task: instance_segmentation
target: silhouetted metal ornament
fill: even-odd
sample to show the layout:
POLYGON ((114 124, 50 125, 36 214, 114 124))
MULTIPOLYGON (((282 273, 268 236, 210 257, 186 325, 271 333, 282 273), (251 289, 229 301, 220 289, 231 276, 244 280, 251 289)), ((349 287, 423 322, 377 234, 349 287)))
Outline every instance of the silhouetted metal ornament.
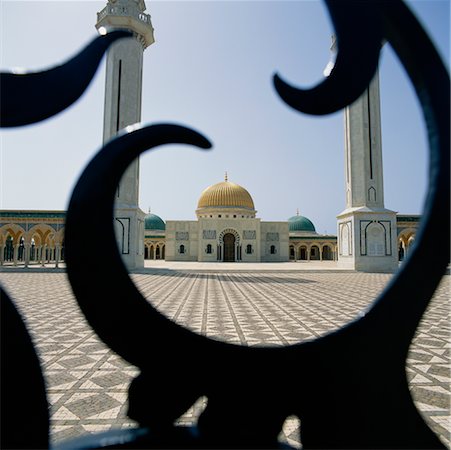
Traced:
POLYGON ((183 126, 168 124, 159 124, 141 128, 140 126, 129 127, 109 142, 102 148, 85 169, 75 187, 69 205, 66 219, 65 246, 68 275, 78 302, 86 317, 97 333, 111 348, 131 363, 140 367, 153 366, 155 357, 160 351, 160 347, 164 347, 164 358, 173 359, 172 352, 188 351, 191 340, 197 340, 202 338, 176 325, 152 307, 142 296, 130 279, 118 252, 112 219, 115 195, 120 178, 127 167, 142 152, 164 144, 187 144, 206 149, 211 146, 208 140, 198 133, 183 126), (104 260, 107 264, 92 257, 87 262, 80 244, 85 241, 88 228, 93 236, 101 235, 104 243, 104 260), (141 345, 155 343, 151 358, 141 345), (156 344, 162 340, 164 345, 156 344))
POLYGON ((227 441, 227 446, 274 446, 285 416, 282 406, 286 400, 271 392, 262 394, 260 385, 250 385, 233 374, 238 366, 245 372, 245 379, 269 379, 279 373, 279 367, 267 363, 277 354, 283 358, 283 353, 272 349, 251 349, 209 339, 192 332, 168 319, 143 298, 129 277, 118 252, 112 220, 116 187, 127 166, 141 153, 162 144, 188 144, 203 148, 210 147, 209 141, 199 134, 182 126, 167 124, 160 124, 124 132, 106 145, 87 166, 74 189, 67 213, 65 237, 68 276, 80 307, 91 325, 106 344, 125 359, 141 369, 141 373, 130 385, 129 416, 152 430, 152 440, 145 445, 161 447, 173 445, 181 431, 172 427, 173 422, 191 406, 201 395, 209 397, 209 413, 205 417, 202 437, 194 440, 197 446, 204 442, 217 447, 227 441), (93 258, 86 260, 82 244, 86 239, 87 228, 93 236, 102 234, 104 245, 102 261, 93 258), (225 425, 222 414, 230 413, 233 407, 233 426, 225 425), (234 410, 238 401, 244 406, 239 411, 234 410), (219 381, 227 378, 227 388, 219 381))
MULTIPOLYGON (((23 448, 32 449, 49 448, 49 414, 44 381, 40 365, 31 338, 20 314, 4 289, 0 288, 1 344, 1 416, 1 448, 6 449, 23 448)), ((105 36, 96 38, 91 44, 66 64, 44 72, 38 72, 22 75, 7 73, 0 73, 0 127, 21 126, 39 121, 56 114, 66 108, 81 95, 89 83, 107 47, 118 38, 132 36, 128 31, 115 31, 105 36)))
POLYGON ((314 88, 306 90, 300 89, 290 85, 275 73, 273 80, 275 89, 286 104, 299 111, 307 114, 318 115, 330 114, 344 108, 354 102, 364 91, 368 86, 377 68, 382 39, 379 2, 373 1, 347 0, 325 0, 334 26, 338 52, 334 66, 330 75, 314 88))
POLYGON ((0 393, 1 403, 0 419, 1 423, 0 444, 1 449, 44 449, 49 447, 49 414, 44 381, 39 361, 29 334, 21 317, 10 298, 4 290, 0 287, 1 323, 1 342, 0 361, 1 375, 0 379, 1 389, 0 393))
MULTIPOLYGON (((54 448, 277 448, 277 436, 286 417, 293 414, 301 418, 301 438, 304 449, 324 448, 446 448, 425 423, 413 403, 406 380, 405 365, 408 349, 417 326, 449 261, 449 234, 443 241, 443 229, 449 229, 449 76, 437 53, 419 24, 401 1, 386 2, 328 2, 339 41, 339 55, 329 81, 308 93, 289 88, 276 78, 277 89, 292 107, 314 114, 333 112, 355 100, 370 82, 376 68, 380 42, 385 39, 392 45, 408 71, 421 102, 428 130, 431 155, 429 186, 423 221, 413 250, 399 272, 367 312, 343 328, 313 341, 281 348, 236 346, 198 335, 167 319, 142 297, 127 273, 117 249, 113 226, 114 194, 121 176, 133 159, 149 148, 172 143, 193 145, 205 149, 210 147, 209 141, 197 132, 179 125, 163 124, 126 130, 100 150, 84 171, 74 190, 67 214, 65 239, 68 276, 80 307, 97 334, 117 353, 140 369, 140 375, 132 382, 129 392, 129 415, 142 426, 134 430, 116 430, 64 443, 54 448), (186 429, 172 426, 174 422, 199 396, 208 396, 208 405, 196 428, 186 429), (103 236, 103 259, 84 258, 87 229, 91 236, 103 236)), ((15 317, 12 331, 6 327, 7 339, 15 333, 21 334, 25 343, 15 354, 25 365, 38 367, 36 379, 39 385, 39 369, 18 315, 12 309, 6 317, 15 317)), ((45 118, 40 113, 31 118, 19 110, 4 126, 16 126, 45 118)), ((45 400, 31 396, 31 410, 41 415, 45 400)), ((33 82, 35 89, 49 89, 48 78, 33 82)), ((20 387, 6 370, 12 393, 20 387)), ((12 306, 2 292, 2 310, 12 306)), ((13 82, 11 98, 15 98, 20 85, 13 82)), ((10 114, 12 99, 1 106, 10 114)), ((48 432, 48 421, 37 427, 48 432)), ((35 437, 36 447, 45 441, 35 437)), ((16 407, 8 401, 7 409, 16 407)))
POLYGON ((115 41, 121 38, 133 36, 131 32, 124 30, 116 30, 101 36, 97 37, 78 54, 63 64, 45 71, 24 73, 0 73, 0 127, 14 127, 26 125, 38 122, 48 118, 64 110, 77 100, 84 92, 92 79, 103 56, 108 47, 115 41))
MULTIPOLYGON (((311 344, 319 350, 314 357, 318 370, 313 370, 312 386, 319 388, 313 401, 308 395, 300 400, 304 408, 299 414, 302 426, 302 443, 305 448, 446 448, 426 426, 413 404, 406 381, 405 364, 408 350, 418 324, 449 262, 450 239, 447 232, 450 228, 450 82, 449 75, 432 43, 418 22, 403 2, 396 0, 388 2, 343 2, 343 14, 357 25, 362 16, 357 4, 371 7, 373 16, 362 26, 373 29, 373 20, 381 20, 382 37, 392 46, 406 69, 420 100, 428 132, 430 152, 429 182, 423 217, 414 248, 409 257, 387 287, 362 318, 336 332, 311 344), (324 424, 324 403, 331 421, 324 424)), ((309 91, 303 91, 283 85, 275 78, 276 89, 287 104, 303 112, 317 114, 331 112, 344 101, 345 106, 358 96, 361 86, 354 90, 353 81, 337 76, 338 62, 329 78, 322 85, 309 91), (335 93, 327 92, 329 79, 336 89, 335 93), (330 107, 326 106, 329 95, 330 107)), ((356 34, 354 27, 343 26, 347 18, 336 16, 332 9, 339 2, 327 2, 339 39, 338 63, 341 54, 358 52, 344 46, 368 41, 368 36, 356 34)), ((375 47, 372 43, 365 58, 374 68, 375 47)), ((367 70, 361 75, 369 82, 367 70)))

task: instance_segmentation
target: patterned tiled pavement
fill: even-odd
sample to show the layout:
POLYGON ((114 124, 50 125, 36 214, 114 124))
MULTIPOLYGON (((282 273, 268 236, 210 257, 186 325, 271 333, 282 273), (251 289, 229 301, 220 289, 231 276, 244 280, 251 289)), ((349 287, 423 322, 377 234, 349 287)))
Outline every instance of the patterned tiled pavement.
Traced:
MULTIPOLYGON (((382 274, 306 272, 206 272, 153 270, 131 276, 141 292, 167 316, 197 332, 216 338, 246 345, 284 345, 313 338, 343 325, 369 304, 388 282, 391 276, 382 274)), ((48 387, 48 398, 51 405, 52 438, 54 442, 92 432, 136 425, 126 417, 127 401, 127 388, 131 379, 137 371, 107 349, 87 325, 76 304, 65 273, 11 272, 4 270, 0 275, 0 282, 10 294, 25 317, 41 358, 48 387)), ((450 404, 450 276, 445 276, 421 324, 409 355, 407 373, 411 390, 417 406, 430 426, 448 447, 451 443, 450 404)), ((299 447, 299 425, 297 419, 291 418, 285 422, 280 439, 299 447)), ((205 399, 201 399, 179 420, 183 425, 195 420, 205 405, 205 399)))

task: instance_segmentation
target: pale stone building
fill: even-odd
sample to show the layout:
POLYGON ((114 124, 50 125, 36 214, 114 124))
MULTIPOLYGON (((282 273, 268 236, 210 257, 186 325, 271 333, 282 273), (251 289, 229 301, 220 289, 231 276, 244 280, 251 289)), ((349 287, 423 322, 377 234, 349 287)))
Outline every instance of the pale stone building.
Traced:
POLYGON ((265 222, 255 216, 257 212, 251 195, 244 187, 228 181, 227 176, 224 181, 208 187, 201 193, 196 210, 197 220, 187 221, 168 220, 166 223, 158 216, 150 212, 145 218, 145 259, 165 259, 169 261, 236 262, 271 262, 323 260, 335 260, 337 252, 337 237, 332 235, 321 235, 316 232, 314 224, 306 217, 297 214, 286 221, 265 222))
POLYGON ((153 214, 149 211, 144 220, 144 258, 154 260, 165 259, 165 232, 166 226, 163 220, 155 214, 153 214))
POLYGON ((299 210, 296 215, 288 219, 289 231, 289 240, 290 244, 289 251, 289 256, 290 260, 310 261, 313 260, 336 260, 337 256, 337 237, 333 235, 321 235, 317 233, 314 224, 306 217, 299 215, 299 210))
MULTIPOLYGON (((318 234, 312 221, 298 214, 290 218, 285 222, 261 222, 260 219, 241 217, 230 217, 230 210, 226 210, 229 217, 203 218, 193 221, 167 221, 168 225, 173 225, 171 248, 180 250, 180 245, 184 245, 184 253, 178 255, 178 261, 188 260, 188 248, 197 248, 197 256, 203 248, 204 255, 193 261, 224 261, 224 238, 232 240, 227 230, 232 234, 236 245, 240 242, 242 259, 235 258, 236 261, 325 261, 337 259, 337 236, 318 234), (192 240, 174 240, 176 231, 188 232, 193 229, 192 240), (203 238, 204 230, 216 230, 216 240, 203 238), (244 235, 244 231, 251 231, 252 222, 256 227, 255 239, 249 239, 254 233, 244 235), (256 259, 257 243, 259 243, 260 259, 256 259), (218 259, 218 246, 220 249, 222 259, 218 259), (257 239, 257 227, 260 227, 259 239, 257 239), (279 233, 279 242, 276 235, 267 233, 279 233), (203 236, 199 244, 199 233, 203 236), (176 230, 177 225, 184 229, 176 230), (281 247, 284 252, 281 257, 281 247)), ((0 210, 0 266, 38 267, 43 265, 57 267, 64 263, 64 247, 65 211, 54 211, 0 210)), ((144 246, 144 256, 146 260, 166 260, 166 247, 168 242, 166 234, 167 225, 157 214, 149 213, 144 218, 145 230, 140 238, 144 246)), ((397 215, 397 245, 399 262, 406 258, 414 242, 420 219, 419 215, 397 215)), ((95 247, 88 237, 86 243, 86 258, 102 258, 101 247, 95 247)), ((210 238, 215 234, 207 232, 205 237, 210 238)), ((101 235, 97 241, 102 242, 101 235)), ((183 239, 186 235, 178 236, 183 239)))
POLYGON ((288 245, 289 239, 287 222, 264 222, 257 218, 253 200, 248 191, 240 185, 230 182, 226 176, 224 181, 213 185, 204 190, 199 199, 196 211, 197 221, 166 221, 166 260, 173 261, 193 261, 212 262, 216 261, 235 262, 255 262, 268 261, 275 262, 288 260, 288 245))
POLYGON ((15 266, 20 265, 26 268, 31 265, 43 265, 51 263, 57 268, 64 259, 64 245, 65 211, 34 211, 2 210, 0 213, 0 265, 11 265, 15 266))
MULTIPOLYGON (((353 270, 372 272, 393 272, 407 255, 414 241, 420 218, 416 216, 398 215, 384 206, 379 83, 377 74, 368 88, 358 100, 345 109, 345 185, 346 207, 337 217, 338 236, 318 234, 311 220, 298 214, 285 221, 265 222, 257 217, 253 200, 248 191, 239 185, 225 180, 209 187, 202 192, 196 210, 197 220, 187 221, 169 220, 165 223, 159 216, 150 213, 146 216, 139 206, 139 158, 130 165, 118 185, 115 202, 114 221, 119 253, 129 270, 143 268, 144 259, 165 259, 170 261, 281 262, 285 261, 336 260, 339 266, 353 270)), ((144 0, 108 0, 107 5, 98 13, 96 26, 101 34, 108 28, 127 28, 134 36, 116 42, 108 52, 106 64, 104 125, 104 142, 108 141, 122 129, 141 120, 142 71, 144 50, 154 42, 154 30, 144 0)), ((0 211, 0 265, 23 265, 55 263, 56 268, 64 258, 64 211, 11 211, 0 211)), ((87 238, 86 247, 87 258, 102 257, 87 238)))
POLYGON ((408 255, 415 241, 415 237, 420 223, 421 216, 417 215, 411 215, 397 214, 397 231, 398 253, 398 257, 399 261, 403 261, 408 255))

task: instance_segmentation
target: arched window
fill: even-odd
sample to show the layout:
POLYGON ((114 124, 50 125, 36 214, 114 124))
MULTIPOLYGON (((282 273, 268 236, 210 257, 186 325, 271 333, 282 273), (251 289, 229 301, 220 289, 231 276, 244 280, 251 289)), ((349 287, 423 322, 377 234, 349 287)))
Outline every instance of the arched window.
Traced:
POLYGON ((182 245, 180 245, 179 249, 179 253, 182 254, 186 253, 185 252, 185 247, 182 243, 182 245))
POLYGON ((341 255, 346 256, 347 256, 351 255, 351 248, 350 227, 349 223, 341 223, 340 226, 341 242, 339 241, 341 255))
POLYGON ((320 251, 318 246, 317 245, 313 245, 311 248, 310 253, 310 259, 313 260, 319 260, 320 258, 320 251))
POLYGON ((331 247, 328 245, 324 245, 323 249, 322 250, 322 259, 325 260, 333 260, 333 253, 331 247))
POLYGON ((404 259, 404 250, 402 242, 399 243, 398 252, 398 259, 399 261, 403 261, 404 259))
POLYGON ((24 239, 22 236, 20 239, 20 242, 18 250, 18 260, 20 261, 24 260, 24 239))
POLYGON ((270 254, 276 254, 276 247, 273 245, 271 245, 270 248, 270 254))
POLYGON ((247 244, 246 249, 246 253, 248 254, 252 254, 252 246, 251 244, 247 244))
POLYGON ((212 252, 212 245, 210 244, 208 244, 206 248, 206 252, 207 254, 211 254, 212 252))
POLYGON ((384 256, 387 254, 386 241, 386 231, 383 225, 377 222, 372 222, 367 226, 365 230, 366 244, 366 254, 369 256, 384 256))
POLYGON ((10 236, 8 236, 5 243, 4 254, 4 261, 9 261, 13 260, 14 251, 13 242, 13 238, 10 236))

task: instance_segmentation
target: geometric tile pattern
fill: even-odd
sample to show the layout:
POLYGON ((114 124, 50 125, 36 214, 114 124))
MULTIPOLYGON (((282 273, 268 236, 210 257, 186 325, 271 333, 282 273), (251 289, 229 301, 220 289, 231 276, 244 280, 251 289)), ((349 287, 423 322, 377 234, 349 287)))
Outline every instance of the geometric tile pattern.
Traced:
MULTIPOLYGON (((195 331, 213 338, 250 346, 259 345, 284 345, 312 339, 347 323, 370 304, 390 279, 390 275, 343 272, 311 272, 289 271, 271 272, 255 271, 249 272, 173 271, 151 269, 131 276, 138 288, 149 301, 171 319, 195 331)), ((135 426, 134 422, 127 418, 127 388, 138 371, 108 349, 88 326, 76 303, 65 273, 15 272, 4 269, 0 274, 0 281, 22 312, 39 354, 47 384, 48 400, 51 406, 51 440, 55 442, 93 432, 135 426)), ((450 346, 450 276, 445 276, 420 325, 410 351, 406 370, 412 395, 418 408, 429 425, 447 446, 451 445, 450 404, 450 346)), ((300 448, 299 420, 291 416, 285 421, 280 439, 300 448)), ((205 407, 209 400, 202 398, 178 421, 182 425, 193 423, 205 407)))

